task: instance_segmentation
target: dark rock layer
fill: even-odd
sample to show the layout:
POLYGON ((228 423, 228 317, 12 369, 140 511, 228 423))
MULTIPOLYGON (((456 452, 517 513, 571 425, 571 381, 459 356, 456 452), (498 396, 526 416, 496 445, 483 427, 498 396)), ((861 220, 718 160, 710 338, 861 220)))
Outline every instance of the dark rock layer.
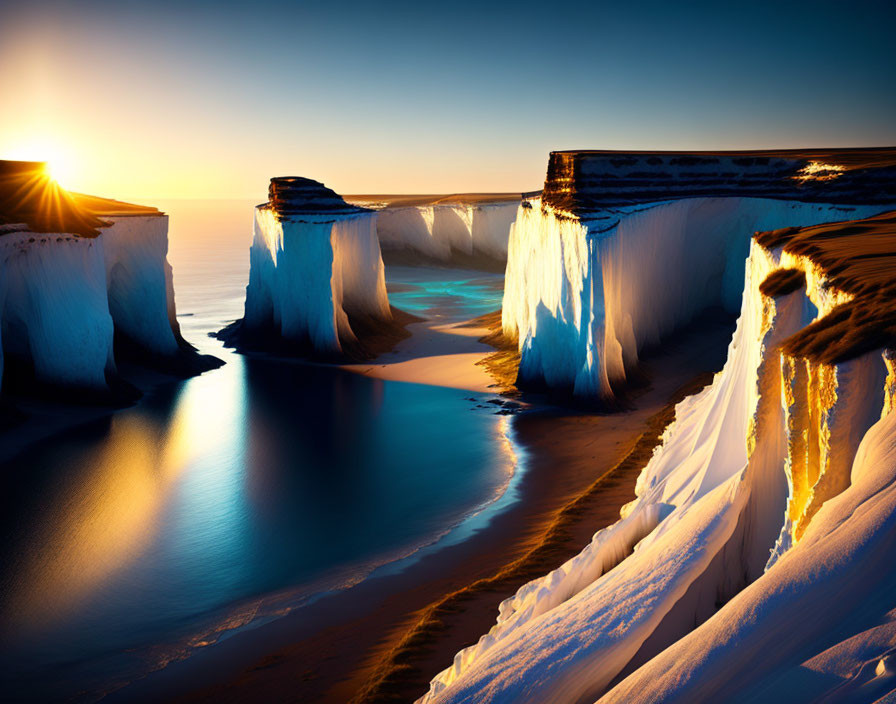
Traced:
POLYGON ((150 215, 163 215, 158 209, 66 191, 50 177, 43 162, 0 161, 0 236, 16 229, 13 225, 24 225, 29 231, 42 233, 51 232, 68 233, 87 238, 98 237, 100 228, 110 225, 103 216, 150 215))
POLYGON ((258 207, 271 209, 279 215, 304 214, 316 214, 350 215, 370 211, 365 208, 347 203, 342 197, 321 183, 312 179, 301 177, 275 177, 270 180, 269 191, 269 202, 258 207))
POLYGON ((759 286, 759 290, 762 295, 771 298, 780 297, 801 289, 806 286, 806 279, 805 274, 802 270, 796 269, 780 269, 770 273, 759 286))
POLYGON ((595 210, 644 203, 692 197, 743 196, 841 204, 875 204, 896 202, 896 147, 866 149, 817 149, 703 152, 661 152, 561 151, 551 152, 542 203, 579 215, 595 210))
POLYGON ((837 307, 782 343, 782 349, 789 355, 828 364, 839 363, 877 349, 896 349, 896 210, 869 218, 800 228, 796 227, 755 234, 756 243, 767 249, 783 248, 786 252, 806 257, 825 272, 828 286, 852 295, 852 300, 837 307))

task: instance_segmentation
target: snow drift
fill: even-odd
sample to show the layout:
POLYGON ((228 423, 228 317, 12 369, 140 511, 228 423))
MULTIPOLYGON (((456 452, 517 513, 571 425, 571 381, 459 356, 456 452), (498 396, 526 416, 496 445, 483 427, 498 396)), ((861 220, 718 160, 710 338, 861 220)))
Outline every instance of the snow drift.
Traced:
POLYGON ((9 198, 4 197, 0 241, 0 375, 5 360, 29 371, 39 385, 105 392, 116 373, 116 354, 133 354, 169 371, 197 372, 215 365, 211 358, 201 357, 181 339, 176 321, 171 267, 167 264, 167 216, 151 208, 65 192, 47 178, 41 164, 13 162, 11 168, 0 168, 0 185, 9 198))
POLYGON ((894 410, 896 289, 890 283, 896 246, 896 216, 872 218, 863 242, 857 242, 855 224, 808 229, 801 243, 784 235, 751 241, 739 318, 724 367, 708 388, 678 404, 675 418, 636 484, 637 499, 623 509, 619 522, 599 532, 580 554, 501 604, 497 624, 434 679, 424 702, 583 702, 738 701, 797 698, 871 701, 896 687, 893 670, 896 571, 890 558, 896 543, 896 426, 894 410), (853 304, 866 310, 873 298, 877 309, 837 347, 828 335, 853 304))
POLYGON ((385 277, 377 233, 375 212, 348 204, 330 189, 311 179, 286 177, 271 179, 270 202, 256 207, 254 237, 250 252, 250 277, 240 335, 244 338, 273 336, 300 349, 322 356, 339 356, 359 343, 352 322, 370 320, 388 324, 392 319, 385 284, 385 277))
POLYGON ((883 211, 896 200, 896 169, 872 161, 880 155, 853 149, 822 154, 777 152, 696 155, 560 152, 552 154, 543 196, 523 201, 510 235, 502 319, 504 334, 517 341, 521 355, 520 384, 568 390, 578 396, 608 398, 637 364, 639 351, 691 321, 700 311, 717 305, 736 313, 743 282, 743 263, 753 231, 866 217, 883 211), (843 162, 852 170, 830 164, 827 170, 811 159, 816 156, 843 162))

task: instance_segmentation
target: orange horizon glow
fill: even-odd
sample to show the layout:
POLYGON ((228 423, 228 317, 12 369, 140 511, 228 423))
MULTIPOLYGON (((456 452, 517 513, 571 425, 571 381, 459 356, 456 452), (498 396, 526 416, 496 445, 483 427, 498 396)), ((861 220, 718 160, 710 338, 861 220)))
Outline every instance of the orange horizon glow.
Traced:
POLYGON ((758 11, 736 21, 752 23, 739 39, 730 35, 731 17, 658 2, 649 13, 616 4, 567 7, 535 25, 523 13, 467 4, 477 23, 457 5, 444 16, 360 2, 338 7, 297 2, 270 8, 225 3, 213 16, 191 3, 152 5, 92 0, 78 4, 32 3, 6 9, 0 27, 0 86, 9 106, 0 116, 0 159, 48 161, 55 179, 67 190, 134 202, 174 198, 264 199, 271 176, 294 175, 314 178, 341 194, 435 194, 532 191, 543 185, 549 151, 566 149, 695 150, 885 145, 896 141, 893 99, 885 87, 891 51, 888 25, 843 9, 837 19, 838 43, 829 44, 824 60, 806 64, 794 47, 819 39, 800 12, 758 11), (726 51, 710 63, 682 47, 726 35, 726 51), (608 23, 618 29, 603 34, 600 42, 569 41, 567 28, 598 28, 608 23), (850 24, 861 28, 854 43, 842 41, 850 24), (561 71, 544 57, 563 54, 567 58, 561 71), (633 53, 628 31, 639 33, 641 50, 633 53), (800 66, 798 76, 779 70, 779 66, 800 66), (756 56, 757 41, 768 49, 756 56))

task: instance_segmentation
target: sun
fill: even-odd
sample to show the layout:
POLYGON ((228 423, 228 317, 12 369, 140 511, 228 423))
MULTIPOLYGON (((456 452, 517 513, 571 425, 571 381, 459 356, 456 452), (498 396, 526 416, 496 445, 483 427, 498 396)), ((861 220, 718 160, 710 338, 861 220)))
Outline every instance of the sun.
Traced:
POLYGON ((63 187, 69 187, 76 178, 76 173, 73 161, 65 149, 56 149, 54 150, 48 150, 44 157, 39 160, 46 162, 46 171, 51 178, 63 187))
POLYGON ((35 161, 41 161, 46 163, 46 171, 49 176, 63 187, 67 187, 77 180, 77 167, 69 149, 58 140, 51 137, 35 137, 18 142, 10 149, 3 150, 2 158, 12 160, 35 161))

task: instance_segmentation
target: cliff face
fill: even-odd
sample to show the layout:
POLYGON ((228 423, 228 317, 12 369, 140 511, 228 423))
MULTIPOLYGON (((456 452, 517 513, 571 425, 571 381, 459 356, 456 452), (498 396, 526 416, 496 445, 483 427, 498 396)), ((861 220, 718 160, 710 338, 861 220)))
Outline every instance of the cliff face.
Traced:
POLYGON ((391 323, 392 318, 385 286, 385 277, 376 228, 376 215, 373 211, 346 203, 340 196, 316 181, 295 177, 272 178, 269 191, 270 201, 256 208, 254 237, 250 252, 250 273, 244 317, 238 333, 243 345, 273 339, 303 354, 326 357, 363 356, 355 327, 391 323))
POLYGON ((750 236, 755 231, 865 217, 884 211, 896 201, 896 149, 696 154, 658 153, 559 152, 552 154, 543 196, 523 202, 510 236, 502 321, 505 334, 518 341, 521 357, 519 380, 523 385, 565 389, 579 396, 611 398, 637 364, 639 351, 685 324, 704 309, 717 306, 736 312, 750 236))
POLYGON ((216 361, 199 356, 181 337, 176 321, 171 267, 167 264, 167 216, 155 209, 66 192, 46 176, 42 163, 0 162, 0 299, 0 361, 12 361, 42 385, 104 392, 116 374, 116 354, 133 355, 150 364, 179 373, 193 373, 215 366, 216 361))
POLYGON ((354 196, 353 201, 374 208, 377 212, 377 231, 384 255, 397 262, 411 261, 417 256, 424 261, 465 265, 479 265, 491 268, 506 261, 510 228, 516 218, 521 195, 460 194, 453 196, 390 197, 386 196, 354 196))
POLYGON ((434 680, 426 702, 553 701, 753 701, 794 698, 804 701, 826 696, 870 702, 891 688, 892 611, 896 606, 896 572, 891 557, 896 537, 896 446, 892 312, 896 307, 892 276, 896 247, 896 218, 892 213, 863 220, 758 234, 751 242, 738 323, 724 368, 704 391, 681 402, 660 446, 638 479, 636 500, 624 508, 619 522, 597 533, 583 552, 550 574, 527 585, 501 605, 497 625, 434 680))

